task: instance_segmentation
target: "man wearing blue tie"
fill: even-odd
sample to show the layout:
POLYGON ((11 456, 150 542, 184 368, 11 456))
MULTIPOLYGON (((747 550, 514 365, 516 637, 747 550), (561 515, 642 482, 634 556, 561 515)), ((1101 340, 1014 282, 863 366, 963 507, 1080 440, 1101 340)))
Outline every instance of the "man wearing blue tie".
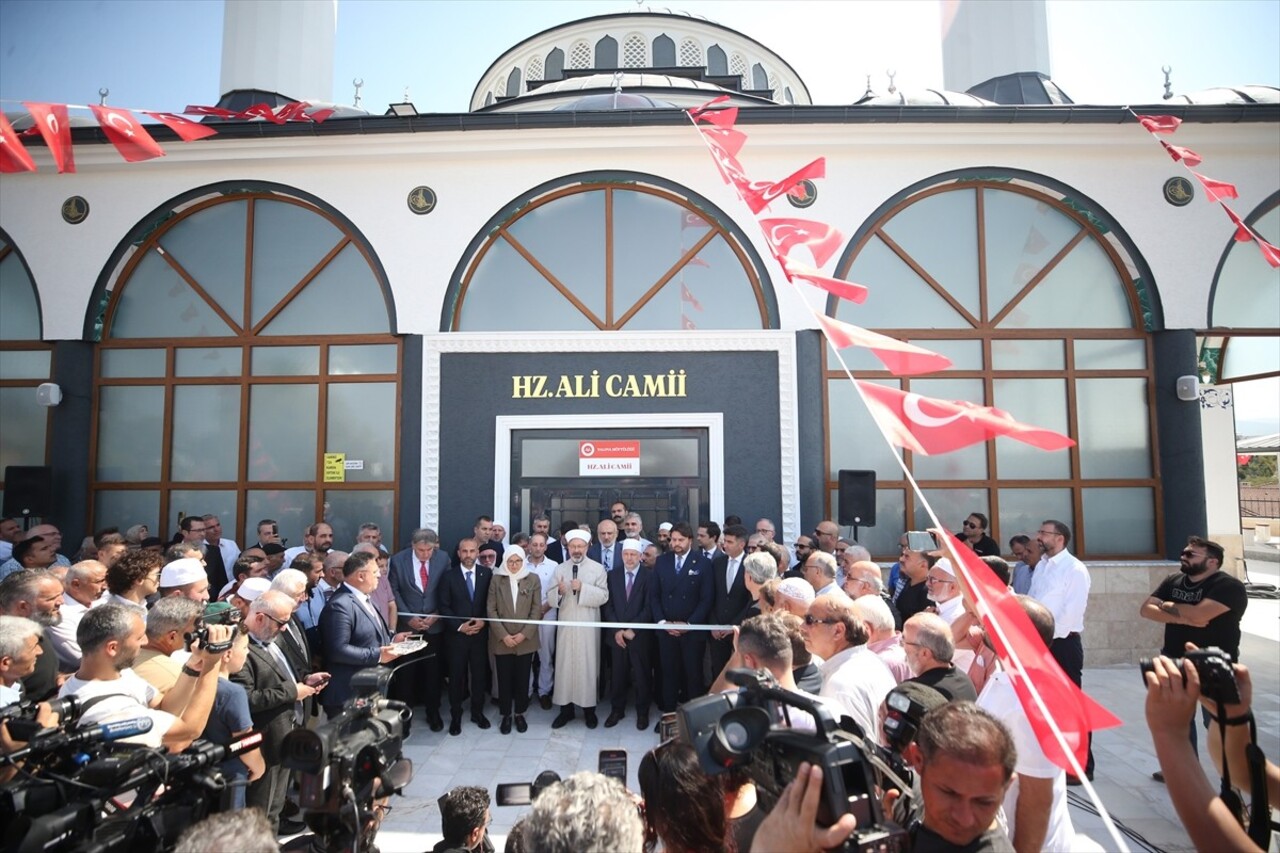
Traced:
POLYGON ((368 597, 378 585, 380 572, 376 558, 372 553, 359 552, 349 556, 343 565, 344 582, 336 591, 320 615, 320 631, 326 664, 333 680, 322 696, 326 713, 330 718, 340 712, 347 699, 352 695, 350 681, 353 674, 361 669, 392 661, 398 656, 390 644, 404 638, 403 634, 393 636, 378 610, 368 597))
POLYGON ((470 693, 471 721, 482 730, 492 726, 484 714, 485 695, 488 685, 488 623, 481 620, 487 616, 488 590, 493 570, 477 563, 481 545, 474 539, 463 539, 457 547, 458 566, 445 572, 440 590, 439 607, 442 616, 451 617, 446 624, 449 671, 449 695, 451 711, 450 735, 461 735, 463 699, 469 686, 470 693))
POLYGON ((672 526, 667 552, 658 557, 654 568, 650 594, 651 617, 666 629, 657 632, 660 664, 662 674, 659 707, 663 713, 675 711, 678 702, 697 698, 705 692, 706 686, 702 662, 707 640, 706 633, 699 630, 689 631, 681 626, 689 624, 704 624, 714 602, 714 585, 710 564, 702 554, 690 550, 694 532, 688 523, 680 522, 672 526))
POLYGON ((612 520, 601 520, 597 526, 597 543, 590 546, 586 558, 600 563, 607 573, 611 573, 614 568, 622 564, 622 545, 618 541, 618 527, 612 520))

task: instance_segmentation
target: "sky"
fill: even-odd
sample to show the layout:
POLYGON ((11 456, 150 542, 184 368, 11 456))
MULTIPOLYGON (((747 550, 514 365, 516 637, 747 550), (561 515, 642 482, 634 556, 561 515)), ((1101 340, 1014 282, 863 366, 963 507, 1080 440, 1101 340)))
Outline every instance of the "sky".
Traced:
MULTIPOLYGON (((214 104, 219 98, 223 0, 0 0, 0 97, 7 112, 24 100, 77 104, 96 103, 100 87, 108 89, 110 105, 173 112, 189 104, 214 104)), ((1159 104, 1164 88, 1163 66, 1171 66, 1174 93, 1253 83, 1280 87, 1280 0, 1047 0, 1051 77, 1076 103, 1159 104)), ((332 100, 351 104, 354 78, 363 79, 363 107, 377 114, 407 93, 420 112, 466 112, 473 89, 493 60, 515 44, 547 28, 583 17, 635 10, 638 4, 595 0, 339 0, 332 100)), ((669 9, 710 19, 763 42, 791 64, 819 104, 851 103, 863 95, 869 73, 874 91, 885 94, 890 69, 899 88, 942 88, 941 5, 935 0, 774 0, 688 0, 669 9)), ((1280 431, 1280 379, 1236 386, 1237 419, 1261 431, 1280 431)))

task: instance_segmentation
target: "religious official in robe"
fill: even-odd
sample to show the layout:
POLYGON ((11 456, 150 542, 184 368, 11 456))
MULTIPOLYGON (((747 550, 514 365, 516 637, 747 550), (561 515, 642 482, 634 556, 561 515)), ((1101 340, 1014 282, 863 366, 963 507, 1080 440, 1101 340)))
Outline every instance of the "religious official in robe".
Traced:
MULTIPOLYGON (((595 711, 601 642, 599 628, 568 627, 561 625, 557 629, 555 679, 553 702, 562 707, 551 727, 559 729, 575 718, 575 705, 583 708, 587 728, 596 728, 598 721, 595 711)), ((601 564, 586 558, 590 537, 585 531, 573 530, 564 536, 568 559, 557 567, 553 584, 547 594, 548 604, 559 609, 559 622, 599 622, 601 607, 608 601, 607 575, 601 564)))

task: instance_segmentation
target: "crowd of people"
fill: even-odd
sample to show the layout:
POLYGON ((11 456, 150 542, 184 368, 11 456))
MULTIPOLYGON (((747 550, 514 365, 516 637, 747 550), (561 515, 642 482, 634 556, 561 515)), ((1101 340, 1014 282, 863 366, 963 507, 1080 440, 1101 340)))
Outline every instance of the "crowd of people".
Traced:
MULTIPOLYGON (((549 518, 536 516, 529 532, 512 532, 486 515, 447 553, 432 529, 415 529, 404 549, 390 553, 376 524, 364 524, 349 551, 336 550, 331 526, 320 521, 305 529, 302 546, 286 550, 270 518, 256 525, 258 541, 242 550, 224 536, 217 516, 188 516, 168 546, 140 526, 100 531, 69 561, 54 524, 19 530, 5 518, 0 529, 13 549, 0 571, 0 704, 72 694, 93 702, 82 724, 146 716, 155 724, 140 741, 178 751, 198 738, 226 744, 252 730, 264 734, 261 749, 227 760, 228 809, 256 805, 274 834, 300 830, 279 748, 289 731, 339 713, 352 695, 352 675, 368 666, 395 665, 392 692, 436 731, 458 735, 465 722, 489 730, 488 699, 496 701, 501 735, 524 734, 531 703, 558 710, 551 727, 600 725, 597 706, 607 701, 606 728, 633 716, 639 730, 686 701, 733 688, 726 674, 737 667, 766 672, 779 686, 806 696, 870 740, 886 742, 887 698, 898 691, 929 712, 910 726, 916 737, 897 746, 916 773, 916 812, 907 814, 915 849, 1079 850, 1067 805, 1068 776, 1044 752, 943 546, 904 533, 899 558, 887 573, 828 519, 786 547, 768 519, 662 523, 649 539, 640 516, 618 501, 594 526, 567 519, 553 535, 549 518), (190 639, 203 625, 208 645, 231 644, 215 654, 190 639)), ((743 772, 708 778, 686 744, 668 743, 648 754, 639 768, 642 802, 594 774, 580 774, 545 790, 512 839, 527 850, 592 849, 608 836, 610 849, 631 850, 660 842, 664 850, 816 849, 852 829, 847 820, 815 828, 812 811, 820 782, 807 766, 775 802, 762 795, 743 772)), ((1070 551, 1071 528, 1055 519, 1009 541, 1013 565, 1001 557, 982 513, 965 519, 962 539, 1008 588, 1066 674, 1080 684, 1090 573, 1070 551)), ((1140 616, 1166 624, 1165 656, 1180 658, 1189 643, 1222 648, 1238 660, 1245 587, 1224 571, 1221 546, 1193 536, 1181 556, 1181 569, 1153 591, 1140 616)), ((458 789, 441 801, 446 850, 478 849, 488 817, 488 792, 458 789)), ((775 723, 813 730, 813 719, 793 713, 775 723)), ((1182 726, 1194 751, 1197 728, 1188 717, 1182 726)))

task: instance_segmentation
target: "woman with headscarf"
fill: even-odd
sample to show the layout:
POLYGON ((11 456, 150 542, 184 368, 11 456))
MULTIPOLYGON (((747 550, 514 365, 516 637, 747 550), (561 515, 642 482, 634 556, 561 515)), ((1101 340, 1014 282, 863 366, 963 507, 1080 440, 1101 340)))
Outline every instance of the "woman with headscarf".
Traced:
MULTIPOLYGON (((494 656, 497 675, 502 734, 510 734, 513 724, 521 734, 528 730, 524 716, 529 704, 529 687, 533 653, 539 649, 538 625, 516 622, 494 621, 489 623, 490 651, 494 656)), ((524 550, 518 546, 508 546, 502 564, 495 568, 487 599, 487 614, 490 619, 537 620, 541 618, 541 580, 527 568, 524 550)))

